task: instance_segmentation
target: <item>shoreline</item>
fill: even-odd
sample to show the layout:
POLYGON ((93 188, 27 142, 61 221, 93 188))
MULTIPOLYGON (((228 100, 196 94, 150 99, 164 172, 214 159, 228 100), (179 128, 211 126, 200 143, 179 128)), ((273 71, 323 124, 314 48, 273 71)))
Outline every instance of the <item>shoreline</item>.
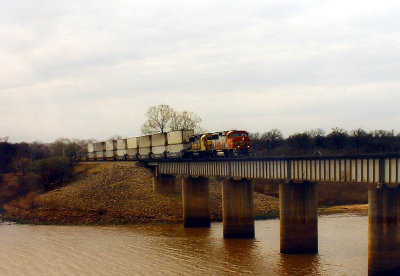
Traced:
MULTIPOLYGON (((43 225, 66 226, 110 226, 133 225, 149 225, 153 224, 157 225, 164 224, 180 224, 183 222, 178 220, 174 221, 167 221, 157 220, 146 222, 140 222, 120 223, 109 224, 107 223, 69 223, 55 222, 51 223, 30 221, 28 220, 21 220, 4 217, 0 214, 0 223, 5 223, 27 225, 43 225)), ((327 207, 327 206, 318 208, 318 217, 325 216, 335 216, 339 215, 344 216, 368 216, 368 204, 354 204, 350 205, 333 206, 327 207)), ((270 220, 279 219, 279 214, 276 216, 271 215, 269 216, 256 216, 254 220, 257 221, 270 220)), ((220 219, 213 219, 210 223, 221 222, 223 221, 220 219)))
MULTIPOLYGON (((75 167, 79 174, 72 182, 42 194, 30 194, 3 205, 0 214, 0 221, 10 221, 25 224, 54 225, 129 225, 154 223, 161 224, 175 224, 183 222, 181 185, 181 180, 177 179, 175 192, 170 194, 158 194, 153 191, 152 182, 153 176, 150 170, 131 162, 125 163, 98 163, 80 164, 75 167)), ((255 192, 254 197, 255 220, 275 219, 279 217, 279 202, 278 198, 255 192)), ((212 222, 222 222, 222 187, 220 182, 210 178, 209 189, 210 218, 212 222)), ((351 214, 368 215, 368 204, 357 205, 321 206, 318 210, 318 215, 340 214, 347 213, 351 214)))

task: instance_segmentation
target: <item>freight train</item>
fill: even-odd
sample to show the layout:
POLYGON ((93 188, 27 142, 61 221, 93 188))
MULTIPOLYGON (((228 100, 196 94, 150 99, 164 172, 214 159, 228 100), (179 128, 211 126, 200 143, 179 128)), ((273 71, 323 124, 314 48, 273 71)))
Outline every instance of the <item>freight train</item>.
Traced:
POLYGON ((197 134, 195 135, 193 130, 182 130, 165 133, 160 133, 138 137, 93 143, 88 143, 88 151, 87 160, 141 160, 171 158, 202 158, 225 157, 233 157, 248 156, 250 148, 250 139, 248 133, 242 130, 232 130, 213 133, 197 134))

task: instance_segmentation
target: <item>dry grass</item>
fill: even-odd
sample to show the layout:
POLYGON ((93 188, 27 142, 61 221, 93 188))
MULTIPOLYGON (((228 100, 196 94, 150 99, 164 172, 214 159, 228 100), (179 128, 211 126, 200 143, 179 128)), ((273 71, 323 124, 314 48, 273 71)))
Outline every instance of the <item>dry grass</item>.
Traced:
MULTIPOLYGON (((23 222, 59 224, 119 224, 156 222, 177 223, 182 222, 181 184, 178 178, 176 185, 177 192, 169 195, 161 195, 153 192, 152 185, 152 175, 149 169, 140 166, 135 162, 110 162, 104 163, 88 162, 78 164, 75 168, 75 180, 67 185, 40 195, 32 194, 6 204, 3 208, 8 212, 3 216, 7 219, 23 222)), ((257 180, 254 181, 256 193, 254 194, 255 214, 257 219, 275 218, 279 216, 279 202, 277 198, 279 183, 268 185, 257 180), (274 196, 269 196, 262 193, 267 193, 274 196)), ((210 182, 210 216, 213 221, 222 221, 222 207, 221 182, 213 178, 210 182)), ((320 214, 345 213, 354 213, 365 214, 366 206, 355 205, 320 209, 320 214)), ((340 186, 321 186, 327 190, 326 194, 330 196, 338 196, 333 193, 340 186)), ((357 198, 357 192, 352 197, 357 198)))
POLYGON ((3 203, 22 195, 25 191, 22 190, 20 186, 19 181, 20 174, 15 174, 9 173, 11 174, 2 174, 1 176, 0 191, 0 205, 3 203))
MULTIPOLYGON (((317 184, 318 202, 319 206, 351 205, 356 204, 368 204, 368 187, 366 184, 358 183, 322 183, 317 184)), ((255 191, 274 197, 279 197, 279 182, 275 181, 276 182, 264 180, 254 180, 255 191)))
POLYGON ((358 183, 318 183, 318 201, 320 206, 346 205, 359 204, 368 204, 368 187, 366 184, 358 183))
MULTIPOLYGON (((177 180, 177 192, 170 195, 162 195, 154 193, 152 187, 152 175, 149 170, 140 166, 136 166, 135 162, 110 163, 96 163, 80 164, 76 169, 77 180, 65 186, 41 195, 31 195, 10 203, 5 206, 7 212, 6 217, 13 220, 37 223, 68 224, 114 224, 160 222, 176 223, 182 221, 181 184, 177 180)), ((278 199, 255 193, 255 202, 256 216, 260 218, 277 217, 278 213, 278 199)), ((222 209, 221 182, 210 180, 210 213, 212 221, 220 221, 222 216, 222 209)))
POLYGON ((76 164, 75 163, 74 169, 73 171, 74 175, 78 175, 84 173, 87 175, 91 175, 102 172, 105 169, 110 167, 113 163, 111 162, 98 162, 100 163, 92 162, 81 162, 76 164))
POLYGON ((352 205, 349 205, 335 206, 319 208, 318 213, 321 214, 325 215, 336 214, 341 214, 346 213, 344 214, 363 215, 368 215, 368 204, 356 204, 352 205))
MULTIPOLYGON (((338 183, 334 184, 330 183, 318 183, 317 189, 318 193, 318 201, 319 209, 318 211, 320 215, 339 214, 347 214, 368 215, 368 189, 367 185, 358 183, 338 183)), ((279 182, 277 181, 273 182, 264 180, 254 180, 254 187, 257 192, 277 198, 279 197, 279 182)))

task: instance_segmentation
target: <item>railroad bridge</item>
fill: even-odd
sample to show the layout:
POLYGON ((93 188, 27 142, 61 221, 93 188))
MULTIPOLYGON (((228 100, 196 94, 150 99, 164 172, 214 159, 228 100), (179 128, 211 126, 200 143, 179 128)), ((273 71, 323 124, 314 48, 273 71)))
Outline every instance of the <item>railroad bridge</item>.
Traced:
POLYGON ((400 182, 400 155, 350 156, 287 158, 257 158, 169 160, 167 159, 146 161, 147 165, 152 168, 154 173, 153 184, 154 190, 163 193, 175 188, 175 180, 177 176, 182 177, 183 218, 185 227, 210 227, 209 198, 209 177, 217 177, 222 180, 223 210, 223 234, 225 238, 253 238, 255 234, 254 226, 253 179, 262 179, 279 181, 280 230, 280 249, 282 253, 295 254, 318 253, 317 186, 319 182, 329 182, 333 184, 340 182, 368 184, 369 212, 368 271, 372 275, 389 272, 400 271, 400 191, 398 186, 400 182))

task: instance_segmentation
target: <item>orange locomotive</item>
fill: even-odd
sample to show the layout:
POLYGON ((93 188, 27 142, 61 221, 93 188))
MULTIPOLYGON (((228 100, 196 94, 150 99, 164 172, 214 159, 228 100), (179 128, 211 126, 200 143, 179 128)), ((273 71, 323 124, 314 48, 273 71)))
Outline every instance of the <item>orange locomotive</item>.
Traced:
POLYGON ((250 139, 247 132, 242 130, 232 130, 215 133, 207 133, 193 136, 189 139, 191 146, 189 150, 189 154, 193 156, 248 156, 250 147, 250 139))

